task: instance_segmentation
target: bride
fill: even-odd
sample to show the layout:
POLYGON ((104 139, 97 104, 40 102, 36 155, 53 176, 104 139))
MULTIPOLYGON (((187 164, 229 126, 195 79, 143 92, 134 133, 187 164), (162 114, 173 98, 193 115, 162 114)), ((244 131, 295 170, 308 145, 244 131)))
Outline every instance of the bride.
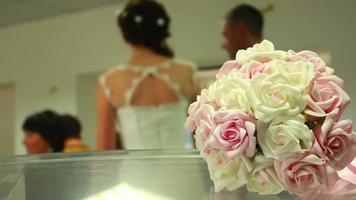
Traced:
POLYGON ((195 68, 193 64, 185 61, 174 59, 174 52, 166 45, 166 40, 170 35, 169 31, 170 19, 162 5, 152 0, 142 0, 138 1, 130 1, 118 17, 117 21, 125 41, 131 46, 131 55, 127 62, 104 73, 100 78, 97 91, 98 101, 98 131, 97 148, 101 150, 116 149, 116 129, 119 128, 121 140, 125 149, 147 149, 170 148, 184 148, 188 137, 183 125, 186 117, 186 112, 188 104, 197 93, 199 87, 195 79, 195 68))

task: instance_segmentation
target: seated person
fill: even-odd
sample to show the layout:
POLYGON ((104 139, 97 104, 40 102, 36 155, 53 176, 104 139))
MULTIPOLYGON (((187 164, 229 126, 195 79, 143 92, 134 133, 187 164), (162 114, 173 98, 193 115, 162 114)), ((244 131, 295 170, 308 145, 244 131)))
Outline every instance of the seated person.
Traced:
POLYGON ((91 150, 90 148, 81 142, 81 135, 80 137, 81 130, 81 126, 80 122, 76 117, 69 115, 64 115, 61 117, 62 123, 62 129, 64 136, 64 151, 62 151, 67 153, 76 152, 86 152, 91 150))
POLYGON ((26 147, 27 153, 30 154, 46 153, 51 152, 59 152, 63 151, 64 144, 63 135, 61 132, 60 115, 50 110, 46 110, 41 112, 35 113, 27 117, 24 122, 22 126, 24 132, 24 136, 23 143, 26 147))

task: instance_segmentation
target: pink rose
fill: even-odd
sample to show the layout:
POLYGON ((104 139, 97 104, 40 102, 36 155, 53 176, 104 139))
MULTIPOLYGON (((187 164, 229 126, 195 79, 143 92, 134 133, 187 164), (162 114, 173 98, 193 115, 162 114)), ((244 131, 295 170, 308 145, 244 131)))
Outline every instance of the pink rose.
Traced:
POLYGON ((241 68, 240 73, 241 71, 244 75, 244 78, 247 79, 251 79, 260 74, 265 72, 265 71, 268 67, 268 63, 263 63, 256 61, 251 61, 248 63, 243 65, 241 68))
POLYGON ((230 74, 233 70, 237 70, 240 69, 241 66, 237 61, 233 60, 229 60, 231 61, 226 61, 221 68, 220 68, 217 76, 218 78, 222 76, 230 74))
POLYGON ((316 117, 325 117, 329 113, 338 108, 339 110, 336 119, 337 121, 341 115, 346 107, 350 102, 350 98, 347 94, 342 88, 343 80, 336 76, 322 77, 318 76, 313 80, 311 82, 309 94, 305 98, 307 105, 306 114, 316 117))
POLYGON ((336 122, 337 115, 338 113, 338 109, 336 109, 326 117, 322 125, 316 126, 313 131, 315 139, 314 145, 313 146, 316 152, 319 156, 327 161, 334 169, 339 170, 343 169, 346 166, 353 160, 356 155, 356 133, 352 131, 352 120, 344 120, 336 122))
POLYGON ((289 50, 288 53, 288 61, 294 62, 302 60, 303 61, 311 62, 315 67, 315 71, 320 73, 322 74, 326 73, 330 75, 333 74, 334 70, 331 68, 326 66, 325 62, 314 52, 310 51, 302 51, 297 53, 291 50, 289 50))
MULTIPOLYGON (((194 137, 196 142, 196 145, 197 149, 203 151, 202 153, 208 153, 210 150, 208 144, 206 143, 207 141, 211 136, 215 128, 215 124, 212 119, 212 113, 211 117, 208 117, 208 115, 205 119, 201 119, 200 123, 197 129, 196 130, 194 137)), ((209 105, 205 105, 205 107, 209 107, 209 105)))
POLYGON ((343 169, 339 171, 337 171, 337 173, 340 178, 341 179, 350 183, 354 186, 356 190, 356 157, 354 160, 343 169))
POLYGON ((330 186, 330 180, 336 180, 336 172, 327 168, 325 161, 313 153, 309 152, 301 155, 290 157, 281 161, 275 161, 274 166, 278 177, 288 191, 292 192, 300 196, 313 196, 313 194, 316 194, 323 190, 327 190, 330 186))
POLYGON ((231 110, 227 111, 220 111, 215 114, 213 119, 216 125, 216 127, 211 138, 208 140, 209 146, 213 149, 217 149, 221 150, 225 153, 228 158, 232 159, 243 154, 247 157, 251 157, 254 156, 256 149, 256 138, 254 135, 256 128, 256 124, 255 119, 251 116, 245 113, 238 110, 231 110))
POLYGON ((201 92, 201 95, 197 97, 197 101, 191 104, 188 109, 188 116, 185 122, 185 127, 188 131, 192 132, 199 126, 201 118, 206 120, 204 121, 208 121, 207 117, 208 118, 212 116, 211 113, 214 109, 208 102, 208 90, 204 88, 201 92))

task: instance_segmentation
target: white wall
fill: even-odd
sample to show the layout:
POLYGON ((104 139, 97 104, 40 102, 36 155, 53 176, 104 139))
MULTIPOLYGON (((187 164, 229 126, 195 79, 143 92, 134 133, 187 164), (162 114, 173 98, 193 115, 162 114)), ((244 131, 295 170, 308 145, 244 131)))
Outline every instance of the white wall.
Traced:
MULTIPOLYGON (((15 147, 17 155, 24 152, 21 142, 22 134, 21 123, 28 114, 49 107, 61 112, 77 113, 76 79, 78 75, 92 72, 101 71, 122 62, 128 54, 128 50, 122 41, 115 26, 114 14, 119 5, 92 10, 4 28, 0 30, 0 83, 14 82, 16 86, 16 124, 15 147), (59 90, 52 95, 49 91, 54 85, 59 90)), ((266 15, 266 23, 265 36, 274 42, 276 47, 285 50, 289 48, 298 49, 330 50, 332 57, 332 63, 337 70, 337 74, 346 80, 346 88, 352 97, 356 97, 356 91, 350 87, 354 84, 353 75, 356 70, 353 66, 352 58, 356 57, 354 49, 356 45, 354 37, 356 33, 356 13, 352 11, 356 6, 356 1, 349 0, 337 1, 330 0, 298 1, 276 0, 272 1, 275 7, 274 11, 266 15)), ((242 1, 232 0, 179 0, 162 0, 171 15, 173 21, 172 28, 173 37, 170 42, 175 49, 178 57, 190 59, 202 65, 222 63, 226 58, 225 52, 220 49, 221 33, 220 34, 221 19, 230 8, 242 1)), ((265 7, 268 2, 255 0, 249 2, 260 8, 265 7)), ((356 104, 353 104, 347 112, 348 116, 352 116, 352 112, 356 110, 356 104)))
POLYGON ((97 72, 93 73, 87 73, 79 75, 77 79, 77 91, 76 89, 77 95, 77 114, 80 119, 83 126, 82 129, 82 138, 83 142, 88 145, 94 147, 96 146, 96 134, 97 126, 96 122, 97 120, 96 116, 97 112, 96 105, 96 87, 98 78, 102 72, 97 72))

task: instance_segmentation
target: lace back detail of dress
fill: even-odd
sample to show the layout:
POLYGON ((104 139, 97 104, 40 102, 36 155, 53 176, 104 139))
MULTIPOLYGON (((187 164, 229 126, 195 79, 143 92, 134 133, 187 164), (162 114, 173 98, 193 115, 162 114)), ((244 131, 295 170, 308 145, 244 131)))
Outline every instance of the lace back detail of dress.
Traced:
MULTIPOLYGON (((183 95, 179 84, 174 82, 170 74, 170 68, 176 64, 176 60, 173 60, 153 66, 141 67, 129 66, 122 66, 113 70, 130 70, 134 72, 135 78, 131 79, 130 86, 124 91, 121 101, 120 107, 114 102, 110 102, 115 106, 118 121, 117 121, 123 143, 126 149, 146 149, 169 148, 184 148, 187 144, 187 138, 191 138, 190 137, 184 128, 184 124, 189 101, 187 97, 183 95), (131 105, 135 92, 143 81, 150 77, 150 76, 160 80, 170 88, 175 94, 177 98, 177 101, 169 104, 140 106, 131 105)), ((100 81, 103 86, 108 99, 112 101, 115 94, 112 88, 108 87, 106 78, 111 72, 109 71, 101 77, 100 81)), ((177 64, 182 64, 182 62, 177 62, 177 64)))
POLYGON ((133 79, 131 83, 131 87, 125 92, 125 106, 130 106, 132 101, 133 96, 136 90, 141 83, 148 77, 153 76, 165 82, 173 91, 176 95, 179 101, 180 100, 184 99, 184 97, 181 93, 179 84, 173 82, 169 74, 160 72, 161 69, 167 69, 171 67, 173 63, 170 61, 171 62, 166 62, 162 64, 148 67, 147 68, 137 67, 132 67, 128 68, 131 69, 136 72, 140 74, 139 76, 133 79))

